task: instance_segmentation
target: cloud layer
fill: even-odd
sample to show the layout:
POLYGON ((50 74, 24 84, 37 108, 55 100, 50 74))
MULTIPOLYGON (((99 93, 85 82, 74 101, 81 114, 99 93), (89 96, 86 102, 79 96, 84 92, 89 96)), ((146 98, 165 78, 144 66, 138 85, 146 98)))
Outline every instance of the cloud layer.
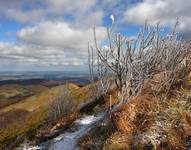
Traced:
MULTIPOLYGON (((49 46, 62 47, 65 49, 85 50, 87 50, 88 41, 89 42, 93 43, 93 32, 92 28, 82 29, 78 28, 74 28, 69 24, 65 22, 57 22, 59 21, 54 22, 50 21, 45 21, 47 22, 42 22, 36 26, 24 28, 17 33, 18 38, 22 41, 33 44, 38 45, 49 46)), ((98 40, 103 40, 106 36, 106 29, 103 27, 97 27, 96 30, 98 40)))
POLYGON ((138 3, 135 5, 133 5, 129 10, 128 8, 124 14, 124 20, 129 23, 138 24, 143 24, 146 19, 147 19, 149 23, 155 24, 158 22, 165 26, 172 26, 175 24, 176 18, 179 18, 180 23, 179 30, 182 33, 187 34, 187 35, 191 33, 191 27, 190 29, 191 23, 191 10, 190 12, 191 5, 191 1, 189 0, 143 0, 143 2, 138 3))
MULTIPOLYGON (((6 63, 11 64, 16 64, 21 67, 22 65, 30 67, 35 65, 39 67, 48 66, 52 66, 75 67, 73 66, 84 67, 87 62, 87 48, 88 42, 93 43, 94 42, 93 37, 93 32, 92 28, 85 29, 75 28, 71 27, 68 23, 59 21, 61 22, 44 21, 35 26, 29 27, 24 28, 17 32, 17 37, 20 42, 18 44, 10 43, 6 43, 0 42, 0 58, 5 66, 6 63)), ((103 27, 96 27, 97 41, 102 41, 106 35, 106 29, 103 27)))
POLYGON ((131 24, 134 25, 139 25, 143 24, 146 18, 151 24, 153 24, 159 21, 166 27, 171 27, 179 16, 181 23, 178 29, 182 33, 184 37, 189 38, 191 37, 191 15, 190 11, 191 5, 191 0, 103 0, 56 0, 8 0, 4 1, 0 1, 0 18, 9 21, 13 21, 22 26, 19 30, 15 31, 15 36, 17 40, 13 42, 4 42, 0 41, 0 61, 1 59, 0 69, 7 65, 9 66, 26 67, 30 68, 30 66, 65 67, 77 66, 80 70, 87 62, 87 42, 93 43, 93 36, 92 25, 96 24, 97 28, 96 29, 98 41, 102 41, 106 35, 106 29, 104 26, 110 26, 111 22, 108 17, 112 14, 115 16, 116 23, 119 28, 122 26, 131 24))
POLYGON ((103 10, 95 8, 97 1, 95 0, 84 0, 83 2, 76 0, 47 0, 43 1, 37 0, 32 1, 28 0, 27 2, 23 0, 19 1, 20 0, 9 1, 4 2, 0 2, 1 6, 0 7, 0 12, 9 18, 14 20, 18 22, 26 24, 23 28, 16 32, 17 41, 16 43, 2 42, 0 44, 0 58, 2 61, 1 65, 15 65, 23 67, 38 66, 36 67, 45 66, 52 66, 59 67, 61 66, 69 68, 75 66, 81 68, 87 63, 87 48, 88 42, 93 43, 93 32, 92 28, 93 24, 97 24, 96 32, 98 41, 103 40, 106 35, 106 31, 105 27, 101 26, 102 22, 103 14, 103 10), (6 9, 3 8, 2 5, 6 6, 6 9), (25 8, 26 6, 31 8, 25 8))

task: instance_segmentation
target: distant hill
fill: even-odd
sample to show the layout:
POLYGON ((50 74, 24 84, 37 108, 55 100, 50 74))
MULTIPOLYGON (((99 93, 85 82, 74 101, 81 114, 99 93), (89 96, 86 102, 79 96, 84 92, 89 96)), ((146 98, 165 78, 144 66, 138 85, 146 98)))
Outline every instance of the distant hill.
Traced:
MULTIPOLYGON (((61 86, 56 86, 51 88, 45 89, 43 91, 39 93, 24 99, 11 105, 5 107, 1 109, 0 110, 0 122, 1 127, 0 128, 0 148, 1 150, 1 146, 5 146, 6 143, 13 140, 13 142, 15 138, 19 136, 24 136, 31 131, 35 130, 39 125, 43 125, 46 121, 47 117, 49 113, 50 105, 55 99, 53 98, 56 96, 60 93, 60 90, 66 86, 66 85, 59 85, 61 86)), ((71 91, 72 97, 74 97, 76 101, 79 105, 89 100, 91 96, 90 91, 94 87, 94 83, 83 87, 79 87, 78 85, 72 83, 68 83, 67 88, 71 91)), ((37 80, 43 82, 47 80, 37 80)), ((33 88, 37 87, 35 86, 35 84, 33 88)))

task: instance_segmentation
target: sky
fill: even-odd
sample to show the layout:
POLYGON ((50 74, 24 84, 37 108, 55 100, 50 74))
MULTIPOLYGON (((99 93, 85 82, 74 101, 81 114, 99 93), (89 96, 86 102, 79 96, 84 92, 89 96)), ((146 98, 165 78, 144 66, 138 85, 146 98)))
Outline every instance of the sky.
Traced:
POLYGON ((115 19, 115 31, 120 33, 130 38, 136 36, 144 22, 146 20, 152 25, 160 21, 160 23, 165 29, 171 29, 178 17, 180 22, 178 29, 178 32, 186 39, 190 39, 191 35, 191 0, 0 0, 0 71, 53 71, 57 70, 64 71, 87 70, 87 63, 88 57, 87 50, 88 42, 93 43, 93 32, 92 28, 95 24, 97 37, 100 42, 104 40, 106 36, 106 29, 111 26, 112 22, 109 16, 113 15, 115 19))

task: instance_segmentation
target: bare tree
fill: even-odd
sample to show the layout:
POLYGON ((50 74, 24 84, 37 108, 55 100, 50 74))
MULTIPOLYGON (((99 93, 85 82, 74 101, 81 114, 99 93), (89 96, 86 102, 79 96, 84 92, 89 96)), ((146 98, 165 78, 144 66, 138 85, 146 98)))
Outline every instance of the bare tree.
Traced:
POLYGON ((161 33, 161 30, 159 22, 156 26, 148 26, 146 20, 144 25, 137 37, 138 38, 133 39, 123 36, 119 33, 114 34, 112 31, 113 26, 107 30, 108 37, 105 43, 109 44, 105 47, 98 44, 96 37, 96 31, 94 26, 93 32, 94 36, 95 46, 88 46, 89 49, 91 48, 91 52, 89 51, 89 58, 91 58, 90 64, 91 76, 93 73, 93 68, 97 68, 98 77, 102 84, 102 90, 106 93, 113 81, 116 86, 119 90, 119 97, 122 103, 127 101, 129 97, 137 95, 141 90, 144 84, 144 81, 148 79, 153 79, 154 75, 162 72, 164 75, 164 80, 156 90, 160 92, 161 88, 166 89, 166 94, 173 85, 179 76, 185 76, 190 70, 191 62, 187 57, 191 55, 190 49, 191 43, 187 42, 182 39, 178 37, 176 30, 178 24, 178 20, 171 33, 165 35, 161 33), (92 63, 95 60, 97 60, 96 64, 92 63), (96 50, 96 53, 92 52, 96 50))
POLYGON ((51 104, 50 107, 49 112, 50 110, 50 117, 51 119, 55 119, 61 116, 66 115, 71 112, 73 112, 77 109, 77 105, 78 106, 76 101, 71 95, 70 88, 69 90, 69 85, 67 82, 64 86, 60 86, 60 87, 59 91, 60 90, 58 95, 54 96, 51 104))

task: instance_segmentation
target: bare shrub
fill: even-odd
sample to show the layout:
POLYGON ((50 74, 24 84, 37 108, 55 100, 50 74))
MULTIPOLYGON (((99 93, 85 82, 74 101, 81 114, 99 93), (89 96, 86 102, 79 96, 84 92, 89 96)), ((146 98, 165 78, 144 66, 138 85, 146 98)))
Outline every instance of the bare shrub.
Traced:
POLYGON ((191 43, 187 42, 182 39, 178 37, 176 30, 178 24, 178 20, 172 31, 168 34, 162 34, 161 29, 159 23, 154 26, 148 26, 146 21, 144 26, 139 33, 135 39, 130 39, 124 36, 119 33, 113 33, 112 28, 107 30, 108 36, 105 42, 108 45, 104 47, 98 44, 96 37, 96 31, 94 27, 94 32, 95 46, 89 46, 89 59, 91 75, 94 73, 93 69, 97 69, 96 70, 98 77, 102 84, 102 90, 105 94, 113 83, 119 90, 119 96, 121 103, 127 102, 128 99, 132 96, 136 96, 141 90, 144 84, 145 80, 152 80, 154 75, 162 72, 164 75, 163 81, 159 83, 156 82, 157 86, 156 91, 159 92, 162 90, 166 92, 167 96, 169 94, 170 90, 176 83, 180 78, 184 78, 191 70, 191 62, 189 58, 191 53, 191 43), (112 78, 109 83, 108 78, 112 78))
POLYGON ((69 113, 76 111, 77 107, 77 103, 75 99, 72 96, 69 88, 69 84, 67 82, 65 86, 61 86, 60 89, 59 94, 54 97, 53 98, 52 103, 51 103, 49 111, 50 111, 50 117, 51 119, 55 119, 61 116, 67 115, 69 113))

